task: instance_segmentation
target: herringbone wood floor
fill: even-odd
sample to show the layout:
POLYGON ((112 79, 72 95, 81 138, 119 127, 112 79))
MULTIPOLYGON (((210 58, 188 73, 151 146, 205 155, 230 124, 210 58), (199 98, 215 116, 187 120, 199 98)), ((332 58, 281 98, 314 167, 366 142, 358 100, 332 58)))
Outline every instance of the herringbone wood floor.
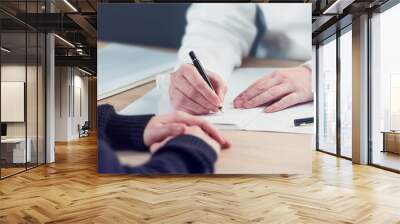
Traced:
POLYGON ((195 177, 155 177, 105 176, 96 174, 96 144, 94 136, 79 141, 57 145, 57 163, 40 167, 7 179, 0 181, 0 223, 178 223, 400 223, 400 175, 371 167, 354 165, 348 161, 318 152, 314 153, 313 175, 309 177, 299 176, 217 176, 195 177))

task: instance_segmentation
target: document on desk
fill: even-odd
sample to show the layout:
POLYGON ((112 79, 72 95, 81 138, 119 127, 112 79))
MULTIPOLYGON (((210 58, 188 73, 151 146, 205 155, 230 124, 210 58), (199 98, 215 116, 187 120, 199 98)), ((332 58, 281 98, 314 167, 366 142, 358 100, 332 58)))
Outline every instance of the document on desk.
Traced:
POLYGON ((278 112, 268 113, 263 112, 264 107, 261 107, 249 109, 237 109, 233 107, 233 101, 238 94, 239 94, 258 79, 266 75, 270 75, 272 72, 277 70, 277 68, 245 68, 235 70, 228 81, 228 85, 229 89, 225 99, 223 112, 201 116, 205 119, 222 129, 232 129, 254 131, 294 132, 297 133, 313 133, 314 129, 313 125, 302 126, 298 127, 294 127, 294 119, 309 117, 313 117, 314 111, 314 107, 313 103, 309 103, 295 106, 278 112))
POLYGON ((249 125, 255 117, 262 112, 262 108, 244 109, 238 109, 234 108, 232 104, 224 106, 223 112, 219 112, 201 116, 204 118, 204 119, 217 126, 221 129, 229 129, 242 130, 246 130, 247 125, 249 125))
POLYGON ((314 124, 309 124, 302 126, 294 126, 294 120, 296 119, 310 117, 314 117, 314 102, 297 105, 283 110, 278 112, 270 113, 262 113, 258 114, 256 118, 246 126, 246 130, 253 131, 261 131, 284 132, 296 133, 313 134, 314 132, 314 124))
MULTIPOLYGON (((297 127, 294 126, 294 119, 314 116, 314 107, 313 102, 294 106, 290 108, 277 112, 271 113, 267 113, 263 112, 264 107, 248 109, 237 109, 233 107, 233 101, 237 95, 258 79, 273 72, 277 68, 243 68, 235 70, 228 80, 228 85, 229 89, 224 101, 223 112, 219 112, 201 116, 201 117, 217 126, 218 128, 223 129, 258 131, 287 132, 296 133, 305 133, 310 134, 314 133, 314 125, 310 125, 297 127)), ((170 109, 166 110, 170 102, 164 102, 169 97, 161 97, 169 94, 167 93, 160 93, 157 89, 153 89, 132 104, 127 106, 121 113, 127 115, 150 113, 162 114, 171 111, 170 109), (158 102, 158 107, 154 107, 154 102, 158 102)))
POLYGON ((98 97, 97 95, 98 100, 114 95, 127 90, 144 84, 150 81, 154 80, 155 75, 172 70, 177 62, 177 54, 155 49, 131 45, 113 43, 98 49, 98 97))

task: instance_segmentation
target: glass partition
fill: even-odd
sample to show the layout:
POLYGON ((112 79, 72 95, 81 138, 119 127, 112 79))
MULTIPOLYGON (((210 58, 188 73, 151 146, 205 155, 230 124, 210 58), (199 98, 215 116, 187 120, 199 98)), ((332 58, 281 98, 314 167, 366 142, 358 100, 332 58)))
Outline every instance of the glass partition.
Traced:
MULTIPOLYGON (((1 49, 0 66, 0 88, 1 92, 0 103, 1 138, 0 151, 0 178, 4 178, 36 166, 45 163, 45 82, 45 61, 46 57, 45 46, 46 43, 45 34, 26 24, 13 17, 13 15, 0 12, 0 45, 1 49)), ((0 7, 14 8, 18 14, 26 12, 33 13, 42 12, 44 1, 31 1, 26 5, 27 1, 20 1, 16 5, 15 2, 1 2, 0 7)))
POLYGON ((27 138, 26 107, 25 103, 27 86, 26 81, 27 68, 26 63, 26 32, 21 32, 3 33, 1 35, 1 44, 2 48, 1 57, 1 108, 1 121, 3 128, 1 144, 1 156, 2 166, 1 175, 4 177, 26 170, 26 162, 30 162, 31 151, 26 151, 27 143, 27 138))
POLYGON ((341 155, 348 158, 352 158, 352 35, 351 26, 349 26, 340 37, 340 123, 341 121, 340 141, 341 145, 340 149, 341 155))
POLYGON ((38 85, 38 69, 37 64, 38 58, 37 53, 37 45, 38 37, 36 32, 28 32, 27 35, 27 96, 26 100, 27 108, 26 106, 27 116, 27 150, 30 151, 29 155, 30 157, 27 164, 28 168, 33 167, 37 165, 38 155, 38 143, 37 139, 38 129, 38 85))
POLYGON ((45 123, 46 125, 45 116, 46 110, 45 106, 46 92, 46 86, 45 81, 46 83, 45 69, 46 61, 45 63, 46 57, 45 47, 46 43, 45 34, 41 33, 38 33, 38 49, 37 80, 38 97, 37 98, 38 104, 37 109, 38 107, 37 115, 38 113, 37 122, 38 126, 37 145, 38 149, 37 150, 38 155, 37 159, 38 165, 45 163, 46 159, 46 153, 45 148, 46 150, 45 135, 45 123))
POLYGON ((379 14, 374 15, 371 20, 372 38, 372 63, 371 86, 371 96, 370 101, 371 107, 370 116, 372 122, 370 131, 371 135, 372 147, 370 155, 370 161, 375 165, 395 170, 400 171, 400 77, 400 65, 399 61, 400 43, 400 34, 397 27, 400 20, 400 3, 379 14))
POLYGON ((318 150, 336 154, 336 38, 332 36, 331 40, 319 45, 318 50, 318 113, 318 150))

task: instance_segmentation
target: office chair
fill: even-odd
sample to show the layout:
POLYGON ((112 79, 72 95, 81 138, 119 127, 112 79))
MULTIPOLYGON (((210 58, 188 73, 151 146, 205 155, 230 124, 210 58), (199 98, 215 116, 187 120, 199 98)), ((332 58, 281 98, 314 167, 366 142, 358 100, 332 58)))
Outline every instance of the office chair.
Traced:
POLYGON ((80 125, 78 125, 79 138, 84 137, 90 136, 89 135, 90 126, 89 121, 85 121, 85 122, 80 128, 80 125))

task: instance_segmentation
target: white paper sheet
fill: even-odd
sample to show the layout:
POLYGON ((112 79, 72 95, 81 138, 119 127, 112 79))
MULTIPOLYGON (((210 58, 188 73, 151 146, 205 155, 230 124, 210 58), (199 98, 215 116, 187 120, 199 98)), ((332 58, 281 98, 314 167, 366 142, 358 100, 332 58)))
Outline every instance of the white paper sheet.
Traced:
POLYGON ((272 113, 261 113, 246 126, 246 130, 253 131, 265 131, 282 132, 297 133, 314 134, 314 124, 312 124, 301 126, 294 126, 294 120, 301 118, 314 117, 314 103, 310 102, 305 104, 299 105, 285 109, 281 111, 272 113))
POLYGON ((98 49, 98 100, 105 98, 145 83, 154 80, 155 75, 164 72, 171 70, 177 62, 177 57, 175 53, 167 52, 148 48, 131 45, 117 44, 113 43, 106 46, 106 47, 98 49))
MULTIPOLYGON (((245 68, 235 70, 228 81, 228 85, 229 89, 225 99, 223 113, 218 113, 200 116, 222 129, 248 130, 255 131, 291 132, 294 133, 305 133, 310 134, 314 133, 314 125, 310 125, 297 127, 294 126, 294 119, 309 117, 314 117, 314 107, 313 102, 296 106, 274 113, 263 113, 263 107, 248 109, 237 109, 233 108, 233 99, 255 81, 263 76, 271 74, 277 68, 245 68)), ((151 90, 141 98, 125 108, 120 114, 133 115, 149 113, 154 113, 156 114, 165 113, 171 110, 170 104, 168 98, 167 88, 160 87, 161 83, 157 83, 161 92, 156 89, 151 90)))
POLYGON ((202 116, 203 118, 211 123, 212 123, 222 129, 229 129, 246 130, 247 125, 253 120, 255 116, 256 116, 262 112, 262 108, 244 109, 237 109, 233 107, 233 103, 229 105, 225 105, 223 112, 220 112, 212 114, 202 116))
POLYGON ((243 91, 255 81, 263 76, 271 74, 277 68, 244 68, 235 70, 228 80, 228 91, 226 96, 224 100, 223 113, 219 113, 202 116, 205 119, 223 129, 233 129, 246 130, 246 126, 259 114, 262 112, 262 108, 244 109, 237 109, 233 107, 233 101, 239 93, 243 91))

